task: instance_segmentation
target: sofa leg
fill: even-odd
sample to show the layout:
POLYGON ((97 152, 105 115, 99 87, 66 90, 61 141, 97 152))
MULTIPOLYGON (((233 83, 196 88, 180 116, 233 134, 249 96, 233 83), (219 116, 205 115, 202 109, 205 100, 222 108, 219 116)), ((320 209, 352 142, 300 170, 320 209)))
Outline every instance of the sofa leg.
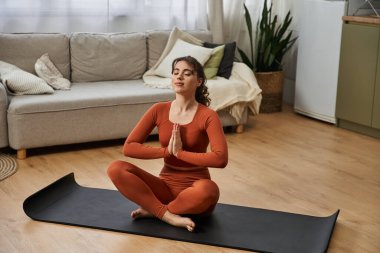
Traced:
POLYGON ((21 149, 17 150, 17 159, 24 160, 22 159, 26 159, 27 155, 26 149, 21 149))
POLYGON ((238 125, 237 125, 236 129, 236 133, 240 134, 244 132, 244 124, 240 124, 238 125))

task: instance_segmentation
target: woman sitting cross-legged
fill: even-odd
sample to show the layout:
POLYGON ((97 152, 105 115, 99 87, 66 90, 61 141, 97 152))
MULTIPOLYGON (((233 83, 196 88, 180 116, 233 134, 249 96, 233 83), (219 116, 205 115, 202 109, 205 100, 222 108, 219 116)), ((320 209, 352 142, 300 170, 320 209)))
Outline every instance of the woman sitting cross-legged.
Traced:
POLYGON ((208 167, 223 168, 227 165, 228 159, 227 145, 222 126, 217 113, 208 107, 210 101, 205 83, 206 79, 202 66, 196 59, 190 56, 174 59, 172 66, 172 87, 176 96, 174 101, 156 103, 145 113, 126 140, 123 149, 125 156, 142 159, 151 159, 164 158, 164 165, 158 177, 153 175, 126 161, 114 161, 108 168, 108 175, 116 187, 125 197, 134 202, 141 207, 131 213, 132 218, 156 217, 172 225, 185 228, 190 231, 194 231, 195 223, 184 215, 191 214, 197 214, 206 215, 211 214, 219 198, 219 188, 210 178, 208 167), (157 127, 161 147, 152 147, 143 143, 155 127, 157 127), (206 150, 210 143, 210 151, 206 150))

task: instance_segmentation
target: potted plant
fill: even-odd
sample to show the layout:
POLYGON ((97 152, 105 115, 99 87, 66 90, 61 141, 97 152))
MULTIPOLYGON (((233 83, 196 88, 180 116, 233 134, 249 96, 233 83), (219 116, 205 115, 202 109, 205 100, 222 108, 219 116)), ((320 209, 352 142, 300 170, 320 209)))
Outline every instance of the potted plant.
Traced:
POLYGON ((266 0, 265 1, 261 17, 258 22, 257 25, 255 41, 255 58, 253 49, 254 45, 253 40, 251 17, 247 8, 244 4, 245 12, 245 19, 249 34, 251 54, 249 58, 239 47, 238 50, 243 62, 253 70, 259 85, 262 90, 263 97, 260 109, 260 112, 272 112, 281 111, 282 107, 282 95, 284 78, 284 74, 282 68, 282 60, 285 54, 295 42, 297 38, 292 38, 292 31, 288 32, 287 30, 292 20, 292 18, 289 11, 282 23, 278 23, 278 18, 276 14, 273 18, 272 15, 272 2, 269 9, 268 9, 266 0))

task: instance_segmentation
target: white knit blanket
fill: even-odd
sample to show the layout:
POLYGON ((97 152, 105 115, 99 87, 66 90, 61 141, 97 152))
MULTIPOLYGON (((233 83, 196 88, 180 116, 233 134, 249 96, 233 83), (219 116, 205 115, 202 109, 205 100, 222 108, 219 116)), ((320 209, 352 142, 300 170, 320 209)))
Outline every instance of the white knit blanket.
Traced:
MULTIPOLYGON (((206 84, 208 88, 211 101, 210 108, 216 111, 227 109, 230 114, 238 123, 242 123, 244 110, 248 107, 250 112, 254 115, 258 114, 262 97, 261 92, 253 72, 244 63, 234 62, 232 73, 230 79, 226 79, 222 77, 218 77, 215 79, 207 80, 206 84)), ((143 79, 147 86, 158 88, 171 88, 171 79, 158 76, 154 74, 154 66, 153 69, 149 70, 144 74, 143 79)))

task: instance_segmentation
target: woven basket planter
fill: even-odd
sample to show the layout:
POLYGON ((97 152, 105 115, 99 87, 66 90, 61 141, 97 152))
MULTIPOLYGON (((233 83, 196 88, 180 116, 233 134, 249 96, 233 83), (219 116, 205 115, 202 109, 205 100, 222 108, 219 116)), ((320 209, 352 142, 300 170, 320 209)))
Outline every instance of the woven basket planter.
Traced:
POLYGON ((282 97, 283 93, 284 71, 276 71, 274 72, 256 72, 255 74, 258 84, 262 90, 262 100, 260 108, 260 113, 265 113, 278 112, 282 110, 282 97))

